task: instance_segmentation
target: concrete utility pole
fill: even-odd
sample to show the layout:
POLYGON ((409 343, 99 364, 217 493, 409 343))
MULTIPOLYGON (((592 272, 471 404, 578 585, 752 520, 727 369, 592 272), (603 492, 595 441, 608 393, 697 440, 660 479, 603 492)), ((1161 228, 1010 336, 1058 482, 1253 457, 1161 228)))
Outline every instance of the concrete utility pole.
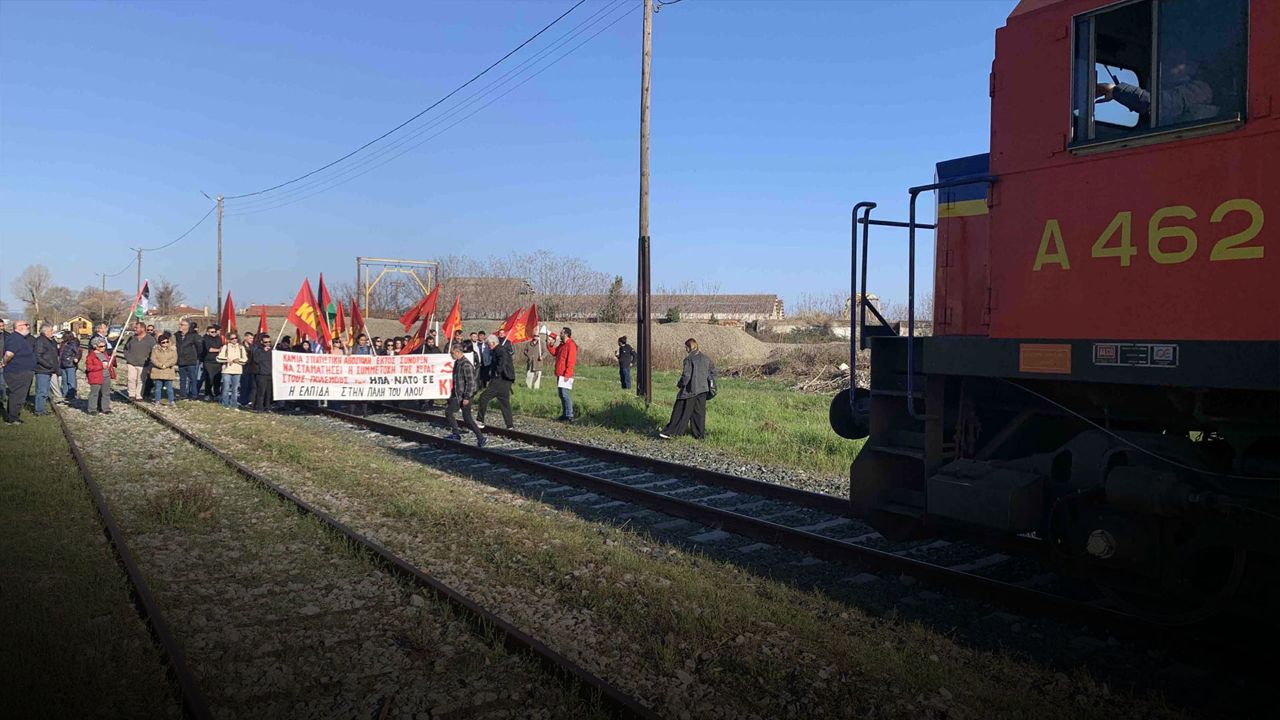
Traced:
MULTIPOLYGON (((107 276, 105 273, 95 273, 100 275, 101 279, 100 309, 100 318, 105 318, 105 280, 107 276)), ((100 320, 100 322, 105 322, 105 320, 100 320)))
POLYGON ((217 298, 215 304, 219 309, 219 317, 221 318, 223 292, 222 273, 222 241, 223 197, 219 194, 216 199, 217 203, 217 298))
POLYGON ((642 43, 642 65, 640 119, 640 184, 637 300, 637 349, 638 353, 636 393, 644 399, 647 407, 652 401, 651 371, 650 264, 650 243, 648 218, 649 198, 649 129, 653 0, 644 0, 642 43))
POLYGON ((141 292, 142 286, 142 262, 143 250, 140 248, 135 248, 137 254, 136 265, 136 284, 135 295, 141 292))

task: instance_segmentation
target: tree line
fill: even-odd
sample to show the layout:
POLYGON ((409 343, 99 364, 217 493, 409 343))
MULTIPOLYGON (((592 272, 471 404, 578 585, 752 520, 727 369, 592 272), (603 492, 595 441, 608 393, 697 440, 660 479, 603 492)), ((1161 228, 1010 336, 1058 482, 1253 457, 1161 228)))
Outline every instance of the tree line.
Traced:
MULTIPOLYGON (((87 286, 77 291, 69 287, 53 283, 53 274, 45 265, 29 265, 10 285, 10 291, 22 302, 24 317, 41 322, 63 322, 77 315, 87 317, 95 323, 118 321, 134 302, 134 295, 121 290, 87 286)), ((175 283, 162 278, 153 283, 150 290, 151 304, 162 314, 169 314, 185 300, 185 296, 175 283)), ((7 306, 0 300, 0 312, 8 312, 7 306)))

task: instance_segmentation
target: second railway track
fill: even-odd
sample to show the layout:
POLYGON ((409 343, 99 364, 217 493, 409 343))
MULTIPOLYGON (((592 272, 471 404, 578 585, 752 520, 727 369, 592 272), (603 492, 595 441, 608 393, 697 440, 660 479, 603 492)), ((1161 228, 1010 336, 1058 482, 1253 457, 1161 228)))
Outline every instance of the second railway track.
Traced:
POLYGON ((1104 605, 1098 596, 1076 586, 1054 587, 1058 581, 1051 573, 1028 571, 1035 563, 1018 564, 1016 553, 995 553, 981 547, 948 542, 891 543, 845 513, 845 504, 840 498, 537 434, 491 427, 485 431, 492 436, 486 448, 452 441, 430 431, 445 422, 441 415, 388 406, 374 406, 384 413, 370 418, 332 410, 322 411, 332 418, 425 446, 419 459, 448 466, 465 457, 505 467, 528 476, 522 484, 565 496, 562 487, 580 487, 587 493, 572 497, 594 507, 637 506, 745 538, 740 552, 779 547, 859 568, 907 575, 1022 614, 1091 626, 1137 642, 1185 645, 1203 642, 1199 633, 1184 634, 1104 605))
POLYGON ((75 414, 62 419, 87 479, 102 478, 101 507, 119 520, 113 542, 157 588, 147 613, 152 629, 169 628, 167 654, 189 717, 397 717, 405 712, 462 713, 471 718, 588 716, 655 717, 645 705, 399 557, 140 403, 94 422, 75 414), (131 439, 121 453, 104 452, 123 430, 131 439), (419 590, 427 590, 437 602, 423 602, 419 590), (93 447, 88 461, 78 447, 93 447))

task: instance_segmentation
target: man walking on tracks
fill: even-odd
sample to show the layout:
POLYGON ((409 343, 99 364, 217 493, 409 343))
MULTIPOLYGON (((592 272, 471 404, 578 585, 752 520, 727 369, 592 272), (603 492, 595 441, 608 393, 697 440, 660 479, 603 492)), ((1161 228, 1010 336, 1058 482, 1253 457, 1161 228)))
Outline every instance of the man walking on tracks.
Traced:
POLYGON ((471 431, 475 433, 478 447, 484 447, 486 440, 472 416, 471 399, 477 388, 476 375, 474 366, 466 356, 470 354, 471 348, 464 345, 455 345, 450 348, 450 354, 453 360, 453 368, 451 394, 446 409, 446 417, 452 432, 446 438, 455 441, 462 441, 461 432, 455 416, 461 410, 464 422, 471 431))
POLYGON ((510 397, 515 376, 512 345, 501 336, 492 336, 489 340, 492 358, 491 377, 489 384, 481 394, 478 400, 477 424, 481 429, 485 427, 484 418, 490 402, 496 397, 507 429, 513 429, 514 425, 510 403, 510 397))
POLYGON ((548 351, 556 357, 555 370, 557 381, 558 393, 562 403, 562 415, 556 419, 562 422, 572 423, 574 418, 573 413, 572 394, 573 378, 577 355, 577 346, 572 337, 572 330, 568 327, 563 327, 561 336, 556 344, 548 346, 548 351))
POLYGON ((670 421, 659 433, 659 437, 669 439, 683 434, 688 430, 697 439, 703 438, 705 431, 706 400, 716 394, 715 369, 710 359, 700 352, 696 339, 690 338, 685 343, 687 354, 684 362, 682 375, 677 385, 678 393, 670 421))

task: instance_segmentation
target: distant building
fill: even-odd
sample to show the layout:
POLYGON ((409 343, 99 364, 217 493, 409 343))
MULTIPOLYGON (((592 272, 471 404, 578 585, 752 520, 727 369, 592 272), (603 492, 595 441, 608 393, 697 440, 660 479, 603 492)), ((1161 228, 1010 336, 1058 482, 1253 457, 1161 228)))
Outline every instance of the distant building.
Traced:
MULTIPOLYGON (((868 293, 865 294, 861 293, 856 296, 859 307, 865 299, 869 306, 881 310, 880 301, 877 295, 868 293)), ((846 297, 841 317, 846 318, 850 318, 850 308, 853 303, 851 298, 846 297)))
POLYGON ((442 321, 452 306, 455 298, 461 297, 461 311, 463 319, 495 319, 504 318, 517 309, 539 302, 530 280, 521 278, 486 277, 453 277, 442 280, 436 313, 442 321))
POLYGON ((285 317, 288 313, 291 305, 287 304, 257 304, 248 306, 239 313, 246 316, 260 317, 264 307, 268 317, 285 317))

